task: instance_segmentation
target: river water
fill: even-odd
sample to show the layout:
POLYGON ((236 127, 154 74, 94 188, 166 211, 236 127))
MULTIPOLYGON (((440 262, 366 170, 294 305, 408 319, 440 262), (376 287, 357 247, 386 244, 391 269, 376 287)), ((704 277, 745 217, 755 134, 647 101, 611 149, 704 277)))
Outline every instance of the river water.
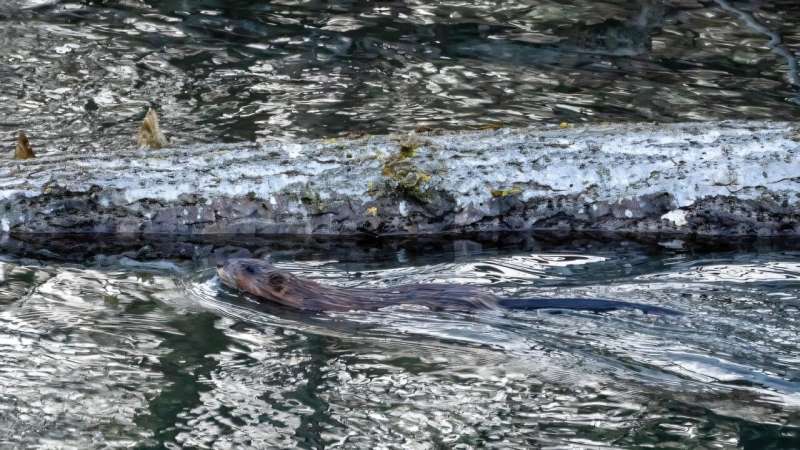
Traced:
MULTIPOLYGON (((228 237, 211 240, 21 238, 0 240, 0 448, 574 448, 697 448, 800 449, 800 250, 793 242, 685 242, 671 238, 637 241, 618 238, 509 235, 416 240, 304 240, 228 237), (449 313, 394 306, 378 312, 310 315, 258 304, 220 286, 212 267, 228 256, 269 257, 279 266, 327 283, 363 287, 432 282, 482 285, 501 296, 600 297, 642 302, 681 310, 685 315, 667 318, 626 311, 599 314, 557 311, 449 313)), ((173 144, 329 137, 352 133, 534 125, 538 123, 800 118, 797 54, 800 49, 800 3, 793 1, 675 0, 653 1, 391 1, 99 0, 95 1, 7 0, 0 2, 0 142, 11 144, 18 129, 26 129, 38 153, 81 152, 130 146, 148 104, 156 106, 173 144)))
POLYGON ((697 448, 800 449, 800 249, 768 243, 700 244, 671 239, 642 242, 594 238, 508 235, 451 239, 356 241, 222 238, 212 241, 95 241, 60 239, 4 240, 0 290, 0 430, 0 448, 538 448, 697 448), (368 313, 304 314, 256 303, 222 287, 214 273, 215 262, 231 256, 268 257, 278 266, 318 281, 343 286, 382 287, 412 282, 440 282, 479 285, 507 297, 558 296, 617 298, 682 310, 683 316, 654 316, 632 311, 601 313, 547 311, 454 313, 395 307, 368 313))
POLYGON ((329 137, 351 132, 381 133, 422 128, 461 129, 500 125, 525 126, 539 123, 625 121, 683 121, 734 118, 794 120, 800 118, 800 81, 796 56, 800 47, 800 2, 793 0, 582 0, 345 1, 285 0, 271 2, 247 0, 3 0, 0 4, 0 142, 11 142, 17 129, 25 129, 39 152, 84 151, 133 145, 135 132, 148 104, 156 105, 162 116, 162 124, 173 143, 257 141, 303 137, 329 137))

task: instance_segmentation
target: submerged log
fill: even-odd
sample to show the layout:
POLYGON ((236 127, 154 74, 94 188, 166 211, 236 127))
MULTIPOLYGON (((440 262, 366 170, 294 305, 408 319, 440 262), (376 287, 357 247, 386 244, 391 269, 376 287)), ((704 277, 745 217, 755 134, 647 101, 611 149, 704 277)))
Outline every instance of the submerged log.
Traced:
POLYGON ((60 233, 297 234, 420 234, 449 232, 541 229, 730 235, 800 235, 800 139, 797 124, 766 122, 717 122, 713 123, 597 125, 562 129, 557 127, 488 130, 462 133, 362 137, 355 139, 256 144, 218 144, 156 150, 125 150, 78 154, 44 154, 28 161, 0 161, 0 226, 4 232, 60 233))

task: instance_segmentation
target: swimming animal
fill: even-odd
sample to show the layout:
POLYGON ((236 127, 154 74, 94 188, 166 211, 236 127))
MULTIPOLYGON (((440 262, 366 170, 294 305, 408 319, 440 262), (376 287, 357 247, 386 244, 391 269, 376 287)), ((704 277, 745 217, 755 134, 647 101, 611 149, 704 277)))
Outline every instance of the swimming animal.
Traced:
POLYGON ((287 271, 275 267, 265 261, 257 259, 237 258, 217 266, 217 273, 223 284, 251 295, 261 301, 271 302, 295 309, 314 312, 329 311, 373 310, 388 306, 403 304, 424 306, 434 310, 470 311, 484 309, 517 309, 524 310, 547 309, 582 310, 598 312, 622 309, 636 309, 653 314, 676 315, 681 313, 670 309, 638 303, 610 300, 571 298, 501 298, 480 287, 474 286, 442 284, 415 284, 384 288, 349 288, 326 285, 297 277, 287 271))

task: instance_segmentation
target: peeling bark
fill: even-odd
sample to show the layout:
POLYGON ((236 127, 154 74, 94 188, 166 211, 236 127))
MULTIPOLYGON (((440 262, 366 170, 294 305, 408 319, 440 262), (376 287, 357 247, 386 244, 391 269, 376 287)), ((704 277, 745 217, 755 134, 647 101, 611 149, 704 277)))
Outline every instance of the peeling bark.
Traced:
POLYGON ((795 123, 720 122, 659 125, 610 125, 568 128, 499 129, 463 133, 365 137, 357 139, 257 144, 206 145, 158 150, 130 150, 80 154, 48 154, 28 161, 0 161, 0 225, 5 232, 59 233, 296 234, 401 234, 538 229, 622 231, 640 233, 670 232, 721 235, 795 235, 800 233, 800 150, 795 123))

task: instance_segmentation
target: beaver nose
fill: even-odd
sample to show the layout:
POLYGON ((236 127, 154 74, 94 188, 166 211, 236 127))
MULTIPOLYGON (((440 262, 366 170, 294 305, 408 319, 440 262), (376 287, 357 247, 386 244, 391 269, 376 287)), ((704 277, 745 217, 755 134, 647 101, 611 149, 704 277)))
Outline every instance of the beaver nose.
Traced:
POLYGON ((217 269, 222 269, 224 266, 224 264, 222 263, 217 263, 216 266, 217 269))

